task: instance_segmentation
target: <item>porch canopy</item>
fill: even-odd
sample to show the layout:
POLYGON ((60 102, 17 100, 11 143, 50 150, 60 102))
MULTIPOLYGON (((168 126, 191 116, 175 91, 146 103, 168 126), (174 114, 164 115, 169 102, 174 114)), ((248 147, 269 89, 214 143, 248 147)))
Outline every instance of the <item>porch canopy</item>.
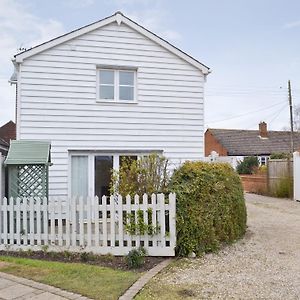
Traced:
POLYGON ((50 142, 44 141, 19 140, 17 141, 11 141, 11 143, 7 157, 4 163, 8 168, 8 197, 48 197, 48 168, 51 164, 50 150, 51 146, 50 142))
POLYGON ((8 155, 4 163, 7 165, 26 165, 28 164, 33 165, 38 164, 49 165, 51 164, 50 149, 50 142, 44 141, 19 140, 12 140, 10 146, 9 150, 8 155))

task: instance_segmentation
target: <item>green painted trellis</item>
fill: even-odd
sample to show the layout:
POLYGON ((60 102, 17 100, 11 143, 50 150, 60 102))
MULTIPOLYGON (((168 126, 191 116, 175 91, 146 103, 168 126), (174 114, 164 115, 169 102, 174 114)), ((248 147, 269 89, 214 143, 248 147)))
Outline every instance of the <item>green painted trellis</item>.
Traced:
POLYGON ((38 141, 18 140, 20 141, 12 141, 7 158, 5 163, 8 168, 8 196, 13 198, 20 197, 48 197, 48 173, 49 165, 51 165, 50 156, 50 142, 38 141))

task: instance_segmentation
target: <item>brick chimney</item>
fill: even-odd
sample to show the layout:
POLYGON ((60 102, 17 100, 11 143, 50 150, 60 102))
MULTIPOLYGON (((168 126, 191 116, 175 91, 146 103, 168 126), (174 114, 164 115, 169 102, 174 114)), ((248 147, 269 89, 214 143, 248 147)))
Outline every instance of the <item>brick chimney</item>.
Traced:
POLYGON ((267 125, 268 124, 264 122, 260 122, 259 125, 259 134, 261 138, 268 138, 267 125))

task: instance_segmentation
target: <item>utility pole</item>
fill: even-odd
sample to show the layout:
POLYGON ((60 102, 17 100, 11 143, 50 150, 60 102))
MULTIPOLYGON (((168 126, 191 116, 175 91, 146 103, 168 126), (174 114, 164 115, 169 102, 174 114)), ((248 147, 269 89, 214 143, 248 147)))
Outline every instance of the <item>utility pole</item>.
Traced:
POLYGON ((288 96, 289 100, 290 116, 290 132, 291 150, 291 154, 293 154, 294 150, 294 132, 293 115, 292 97, 291 87, 291 83, 289 79, 288 82, 288 96))

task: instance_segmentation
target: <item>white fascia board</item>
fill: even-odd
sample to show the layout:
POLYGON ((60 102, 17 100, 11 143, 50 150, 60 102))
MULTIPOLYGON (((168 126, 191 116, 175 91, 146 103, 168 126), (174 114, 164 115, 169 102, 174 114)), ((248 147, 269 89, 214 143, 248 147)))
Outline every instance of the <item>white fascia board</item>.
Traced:
POLYGON ((79 36, 97 29, 109 24, 116 21, 119 26, 122 22, 130 27, 148 38, 161 46, 177 56, 181 58, 202 71, 205 76, 211 72, 209 68, 174 46, 141 26, 123 15, 122 13, 118 12, 117 13, 100 21, 91 24, 76 30, 54 39, 32 48, 22 53, 16 55, 15 59, 17 63, 21 63, 24 59, 60 44, 68 41, 79 36))

